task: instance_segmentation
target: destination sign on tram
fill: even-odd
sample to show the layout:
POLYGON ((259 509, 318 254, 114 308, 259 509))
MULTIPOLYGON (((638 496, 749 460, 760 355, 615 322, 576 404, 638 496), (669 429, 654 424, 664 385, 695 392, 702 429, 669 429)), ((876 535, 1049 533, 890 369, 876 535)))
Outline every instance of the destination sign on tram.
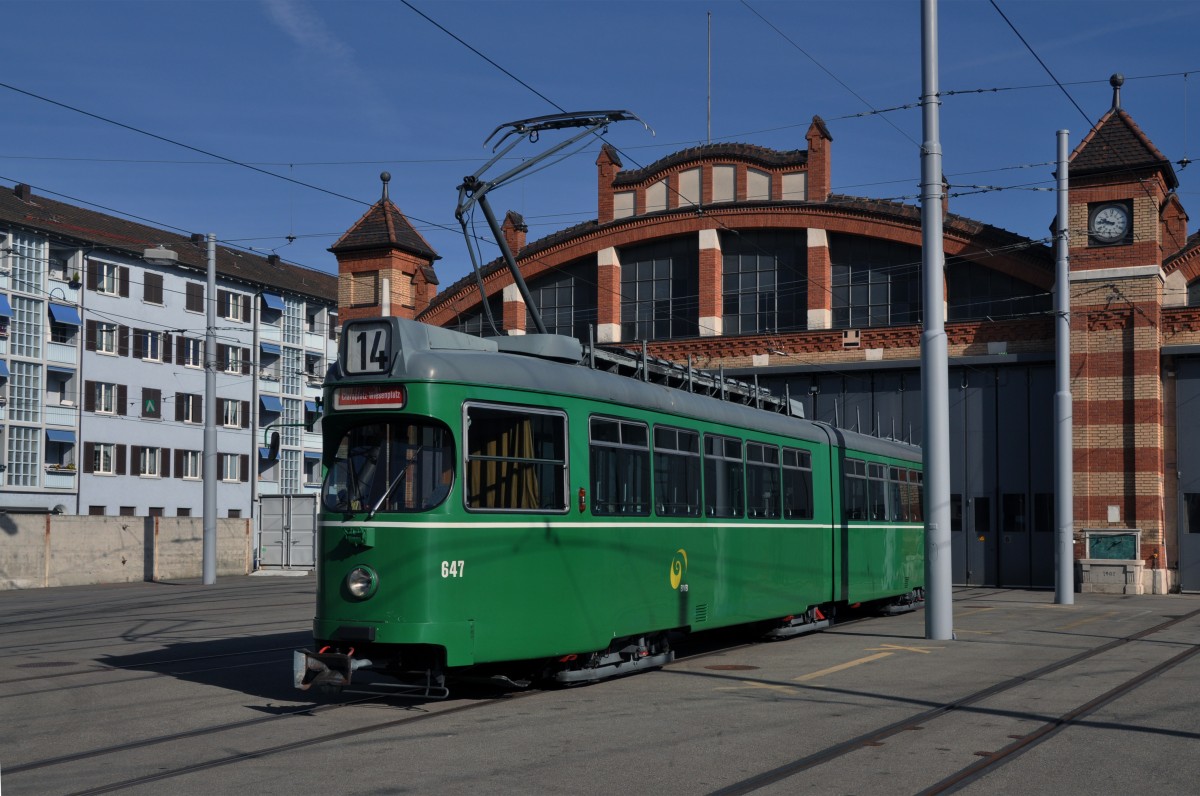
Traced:
POLYGON ((402 409, 406 402, 406 391, 403 385, 363 385, 359 386, 338 387, 333 393, 333 405, 335 410, 376 409, 402 409))
POLYGON ((350 324, 342 338, 341 360, 344 373, 348 375, 376 375, 389 373, 393 359, 393 346, 391 325, 386 321, 367 321, 350 324))

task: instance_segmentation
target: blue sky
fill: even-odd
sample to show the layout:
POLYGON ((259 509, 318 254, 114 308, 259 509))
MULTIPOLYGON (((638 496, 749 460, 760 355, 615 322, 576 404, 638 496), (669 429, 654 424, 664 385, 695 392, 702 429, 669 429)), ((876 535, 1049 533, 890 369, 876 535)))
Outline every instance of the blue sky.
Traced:
MULTIPOLYGON (((40 193, 187 232, 215 232, 220 240, 330 272, 337 266, 327 248, 380 196, 379 172, 391 172, 390 196, 443 258, 436 265, 443 287, 469 273, 467 249, 453 216, 457 184, 490 156, 482 141, 501 122, 567 110, 623 108, 642 116, 656 135, 631 122, 612 126, 608 137, 632 169, 708 139, 708 23, 712 25, 711 138, 785 149, 801 148, 812 115, 823 116, 833 136, 833 189, 841 193, 918 202, 921 71, 919 0, 675 2, 490 2, 263 0, 7 1, 0 112, 0 182, 29 182, 40 193), (20 92, 27 92, 313 186, 302 186, 107 123, 20 92), (420 15, 429 17, 515 77, 509 76, 420 15)), ((941 89, 948 93, 941 107, 941 136, 952 211, 1032 237, 1045 236, 1056 206, 1052 175, 1056 130, 1069 129, 1072 148, 1111 104, 1110 73, 1126 75, 1121 102, 1168 159, 1200 158, 1200 4, 1193 1, 1015 0, 990 0, 944 0, 939 4, 941 89)), ((513 209, 526 216, 531 240, 594 217, 596 142, 565 161, 491 194, 498 214, 513 209)), ((1200 164, 1177 169, 1182 204, 1200 219, 1200 164)), ((537 153, 539 147, 522 145, 513 155, 537 153)))

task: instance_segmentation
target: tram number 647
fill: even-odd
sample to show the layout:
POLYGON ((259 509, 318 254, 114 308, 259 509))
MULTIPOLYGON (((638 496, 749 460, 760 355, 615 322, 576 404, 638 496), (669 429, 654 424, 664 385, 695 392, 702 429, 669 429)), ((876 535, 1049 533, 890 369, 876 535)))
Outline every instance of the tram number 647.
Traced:
POLYGON ((444 578, 454 578, 463 577, 465 564, 462 559, 457 561, 441 561, 441 576, 444 578))

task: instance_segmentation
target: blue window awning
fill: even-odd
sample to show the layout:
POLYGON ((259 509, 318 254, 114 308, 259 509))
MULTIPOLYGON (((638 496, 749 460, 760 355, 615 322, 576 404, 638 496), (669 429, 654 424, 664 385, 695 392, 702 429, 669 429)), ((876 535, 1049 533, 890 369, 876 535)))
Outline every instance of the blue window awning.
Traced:
POLYGON ((8 297, 4 294, 0 294, 0 316, 8 317, 12 317, 12 312, 8 297))
POLYGON ((8 366, 6 362, 0 359, 0 378, 8 378, 10 374, 8 366))
POLYGON ((280 398, 272 395, 259 395, 261 408, 265 411, 273 413, 282 413, 282 404, 280 398))
POLYGON ((306 400, 304 403, 306 412, 312 413, 316 413, 318 411, 316 403, 314 400, 306 400))
POLYGON ((262 293, 262 304, 268 309, 279 311, 283 311, 285 308, 284 301, 282 297, 278 295, 267 293, 262 293))
POLYGON ((47 364, 45 369, 49 372, 58 373, 68 375, 73 375, 77 372, 74 367, 59 365, 47 364))
POLYGON ((46 429, 46 437, 49 442, 56 443, 65 443, 74 444, 76 440, 74 430, 46 429))
POLYGON ((319 460, 322 455, 320 452, 304 451, 303 455, 305 459, 309 459, 310 460, 315 459, 319 460))
POLYGON ((270 448, 265 446, 261 446, 258 448, 258 452, 261 459, 266 459, 270 458, 270 448))
POLYGON ((260 348, 263 353, 269 354, 277 356, 281 354, 281 348, 278 344, 267 342, 260 342, 260 348))
POLYGON ((51 319, 55 322, 77 326, 81 325, 80 317, 75 307, 51 302, 48 306, 51 319))

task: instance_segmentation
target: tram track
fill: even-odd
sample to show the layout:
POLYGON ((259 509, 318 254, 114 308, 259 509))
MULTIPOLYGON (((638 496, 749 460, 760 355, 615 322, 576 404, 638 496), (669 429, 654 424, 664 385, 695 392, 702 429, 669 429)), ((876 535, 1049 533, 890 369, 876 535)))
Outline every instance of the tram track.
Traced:
MULTIPOLYGON (((553 693, 558 690, 533 689, 504 693, 501 698, 463 697, 464 703, 399 717, 268 746, 240 751, 211 759, 76 791, 70 796, 84 796, 115 792, 227 766, 287 753, 306 748, 391 730, 414 722, 460 714, 553 693)), ((396 697, 390 694, 373 694, 331 704, 304 705, 270 715, 186 730, 13 765, 5 766, 4 773, 9 776, 50 769, 78 762, 105 758, 196 738, 230 733, 285 720, 333 713, 341 709, 388 703, 396 697)), ((756 641, 730 644, 702 645, 698 652, 683 652, 679 660, 695 661, 755 646, 764 642, 756 641)), ((168 663, 202 660, 223 655, 186 658, 140 664, 137 668, 168 663)), ((425 703, 418 702, 407 709, 421 709, 425 703)), ((262 653, 274 650, 253 650, 244 654, 262 653)))
MULTIPOLYGON (((879 745, 902 732, 922 729, 931 722, 964 710, 1018 687, 1044 678, 1051 674, 1163 631, 1200 615, 1198 609, 1019 675, 975 692, 870 731, 711 792, 710 796, 733 796, 751 793, 776 784, 816 767, 836 760, 859 750, 879 745)), ((1060 731, 1200 653, 1200 645, 1193 644, 1187 649, 1049 721, 1003 748, 941 780, 920 793, 929 795, 953 792, 1011 761, 1025 751, 1048 740, 1060 731)))

